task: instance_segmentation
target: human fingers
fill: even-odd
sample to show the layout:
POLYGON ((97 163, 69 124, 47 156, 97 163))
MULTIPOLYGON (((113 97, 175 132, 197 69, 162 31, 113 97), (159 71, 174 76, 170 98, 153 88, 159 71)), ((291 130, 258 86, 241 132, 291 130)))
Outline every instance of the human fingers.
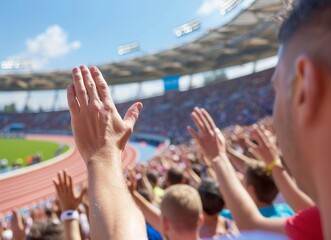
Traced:
POLYGON ((81 203, 83 198, 87 193, 87 188, 83 187, 85 188, 81 189, 78 199, 79 201, 79 203, 81 203))
POLYGON ((132 192, 136 190, 137 183, 136 174, 134 170, 128 170, 129 178, 130 188, 130 192, 132 192))
POLYGON ((73 179, 71 175, 67 173, 68 188, 68 192, 70 192, 72 196, 74 196, 74 192, 73 179))
POLYGON ((257 147, 257 145, 248 138, 244 138, 244 141, 247 147, 254 149, 258 148, 257 147))
POLYGON ((91 67, 90 68, 90 72, 93 78, 99 95, 99 99, 103 102, 107 102, 112 106, 110 107, 114 107, 114 104, 111 96, 109 90, 108 85, 99 69, 97 67, 93 66, 91 67))
POLYGON ((133 128, 135 124, 138 119, 139 115, 140 112, 143 107, 142 103, 138 102, 134 104, 127 110, 127 112, 123 119, 125 123, 125 124, 132 133, 133 129, 133 128))
POLYGON ((64 170, 62 173, 63 186, 63 190, 64 192, 68 192, 68 186, 69 182, 68 179, 69 181, 67 174, 68 173, 64 170))
POLYGON ((207 121, 202 112, 200 108, 196 107, 195 106, 194 111, 196 114, 197 118, 198 118, 201 125, 202 133, 204 135, 208 133, 208 134, 212 134, 211 130, 213 129, 210 129, 207 121))
POLYGON ((12 213, 12 219, 11 221, 13 233, 13 239, 24 239, 25 237, 25 233, 24 229, 23 220, 21 215, 17 209, 14 209, 12 213))
POLYGON ((269 140, 267 134, 266 136, 265 128, 255 124, 253 127, 254 128, 255 128, 257 133, 260 137, 262 141, 263 144, 267 146, 269 145, 269 140))
MULTIPOLYGON (((250 132, 251 139, 252 139, 256 141, 257 143, 256 147, 257 147, 261 148, 264 144, 264 140, 261 132, 258 128, 259 127, 255 124, 254 123, 253 127, 250 132)), ((251 140, 249 141, 253 142, 251 140)))
POLYGON ((54 179, 52 181, 56 189, 57 194, 59 195, 60 191, 60 187, 58 182, 54 179))
POLYGON ((71 115, 77 115, 79 113, 80 109, 79 105, 77 101, 76 96, 75 89, 73 84, 69 84, 68 88, 67 89, 67 100, 71 115))
POLYGON ((206 109, 202 108, 201 107, 201 112, 204 117, 204 118, 206 121, 210 129, 215 129, 216 127, 215 123, 211 116, 210 115, 207 111, 206 109))
POLYGON ((195 110, 193 110, 192 114, 191 112, 191 117, 195 125, 198 130, 199 134, 202 136, 204 133, 205 135, 205 129, 204 131, 203 123, 199 117, 198 116, 195 110))
POLYGON ((92 76, 88 67, 84 65, 83 64, 80 68, 82 75, 84 84, 87 91, 88 97, 89 102, 98 101, 100 100, 97 90, 96 84, 92 76))
POLYGON ((190 134, 196 141, 200 146, 200 138, 196 131, 190 126, 187 126, 187 129, 190 134))
POLYGON ((64 184, 64 180, 63 180, 61 172, 59 172, 57 173, 58 183, 58 187, 59 193, 62 193, 63 192, 64 184))
POLYGON ((81 69, 77 67, 76 67, 72 70, 72 74, 74 85, 76 96, 81 107, 87 106, 88 102, 88 97, 87 90, 86 90, 83 78, 81 71, 81 69))

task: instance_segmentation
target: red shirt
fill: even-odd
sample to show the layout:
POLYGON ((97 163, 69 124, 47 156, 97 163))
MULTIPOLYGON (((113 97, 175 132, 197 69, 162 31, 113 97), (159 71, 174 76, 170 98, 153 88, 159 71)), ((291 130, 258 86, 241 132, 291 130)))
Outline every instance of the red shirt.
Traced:
POLYGON ((322 240, 323 238, 322 227, 320 218, 320 214, 318 209, 316 206, 300 211, 295 215, 287 220, 285 226, 286 234, 290 239, 297 240, 310 240, 314 239, 315 240, 322 240))

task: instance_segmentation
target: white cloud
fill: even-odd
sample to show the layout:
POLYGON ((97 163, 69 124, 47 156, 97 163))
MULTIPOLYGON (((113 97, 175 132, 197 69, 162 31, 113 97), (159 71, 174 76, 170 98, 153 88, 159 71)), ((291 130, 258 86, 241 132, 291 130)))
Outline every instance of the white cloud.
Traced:
POLYGON ((198 15, 202 16, 207 15, 211 13, 216 10, 219 10, 220 2, 220 0, 204 0, 201 6, 198 8, 197 13, 198 15))
POLYGON ((68 42, 68 38, 67 34, 60 26, 56 25, 51 25, 46 30, 33 38, 26 39, 26 49, 24 52, 16 54, 9 59, 26 59, 31 61, 33 70, 39 70, 46 66, 52 59, 67 55, 73 50, 80 49, 81 45, 80 41, 68 42))

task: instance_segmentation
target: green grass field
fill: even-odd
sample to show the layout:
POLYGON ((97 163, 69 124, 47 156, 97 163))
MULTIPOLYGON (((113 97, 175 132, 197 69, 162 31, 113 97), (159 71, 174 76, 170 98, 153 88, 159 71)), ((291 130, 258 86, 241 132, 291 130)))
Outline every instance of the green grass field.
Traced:
MULTIPOLYGON (((10 139, 0 138, 0 159, 4 158, 8 159, 8 164, 11 165, 13 161, 19 158, 23 158, 23 165, 26 165, 26 156, 32 156, 40 152, 42 157, 41 161, 45 161, 49 159, 54 157, 57 151, 59 144, 52 142, 36 140, 16 139, 10 139)), ((62 153, 66 152, 69 148, 67 145, 63 147, 62 153)))

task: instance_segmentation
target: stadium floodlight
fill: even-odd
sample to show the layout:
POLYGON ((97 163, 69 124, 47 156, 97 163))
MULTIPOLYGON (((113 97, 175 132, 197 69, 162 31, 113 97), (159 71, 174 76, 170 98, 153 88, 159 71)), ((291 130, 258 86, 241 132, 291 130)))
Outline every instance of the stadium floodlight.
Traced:
POLYGON ((200 21, 196 20, 193 21, 185 24, 184 24, 178 27, 177 27, 173 30, 176 37, 181 37, 187 34, 189 34, 194 31, 196 31, 200 29, 200 21))
POLYGON ((28 60, 18 59, 9 59, 7 60, 3 60, 0 65, 1 67, 1 69, 7 70, 18 69, 22 69, 31 68, 32 66, 32 62, 28 60))
POLYGON ((122 55, 120 56, 134 52, 139 50, 139 44, 138 42, 134 42, 129 44, 119 46, 118 49, 118 55, 122 55))
POLYGON ((241 3, 244 0, 222 0, 220 4, 220 14, 222 15, 226 15, 228 13, 241 3))

